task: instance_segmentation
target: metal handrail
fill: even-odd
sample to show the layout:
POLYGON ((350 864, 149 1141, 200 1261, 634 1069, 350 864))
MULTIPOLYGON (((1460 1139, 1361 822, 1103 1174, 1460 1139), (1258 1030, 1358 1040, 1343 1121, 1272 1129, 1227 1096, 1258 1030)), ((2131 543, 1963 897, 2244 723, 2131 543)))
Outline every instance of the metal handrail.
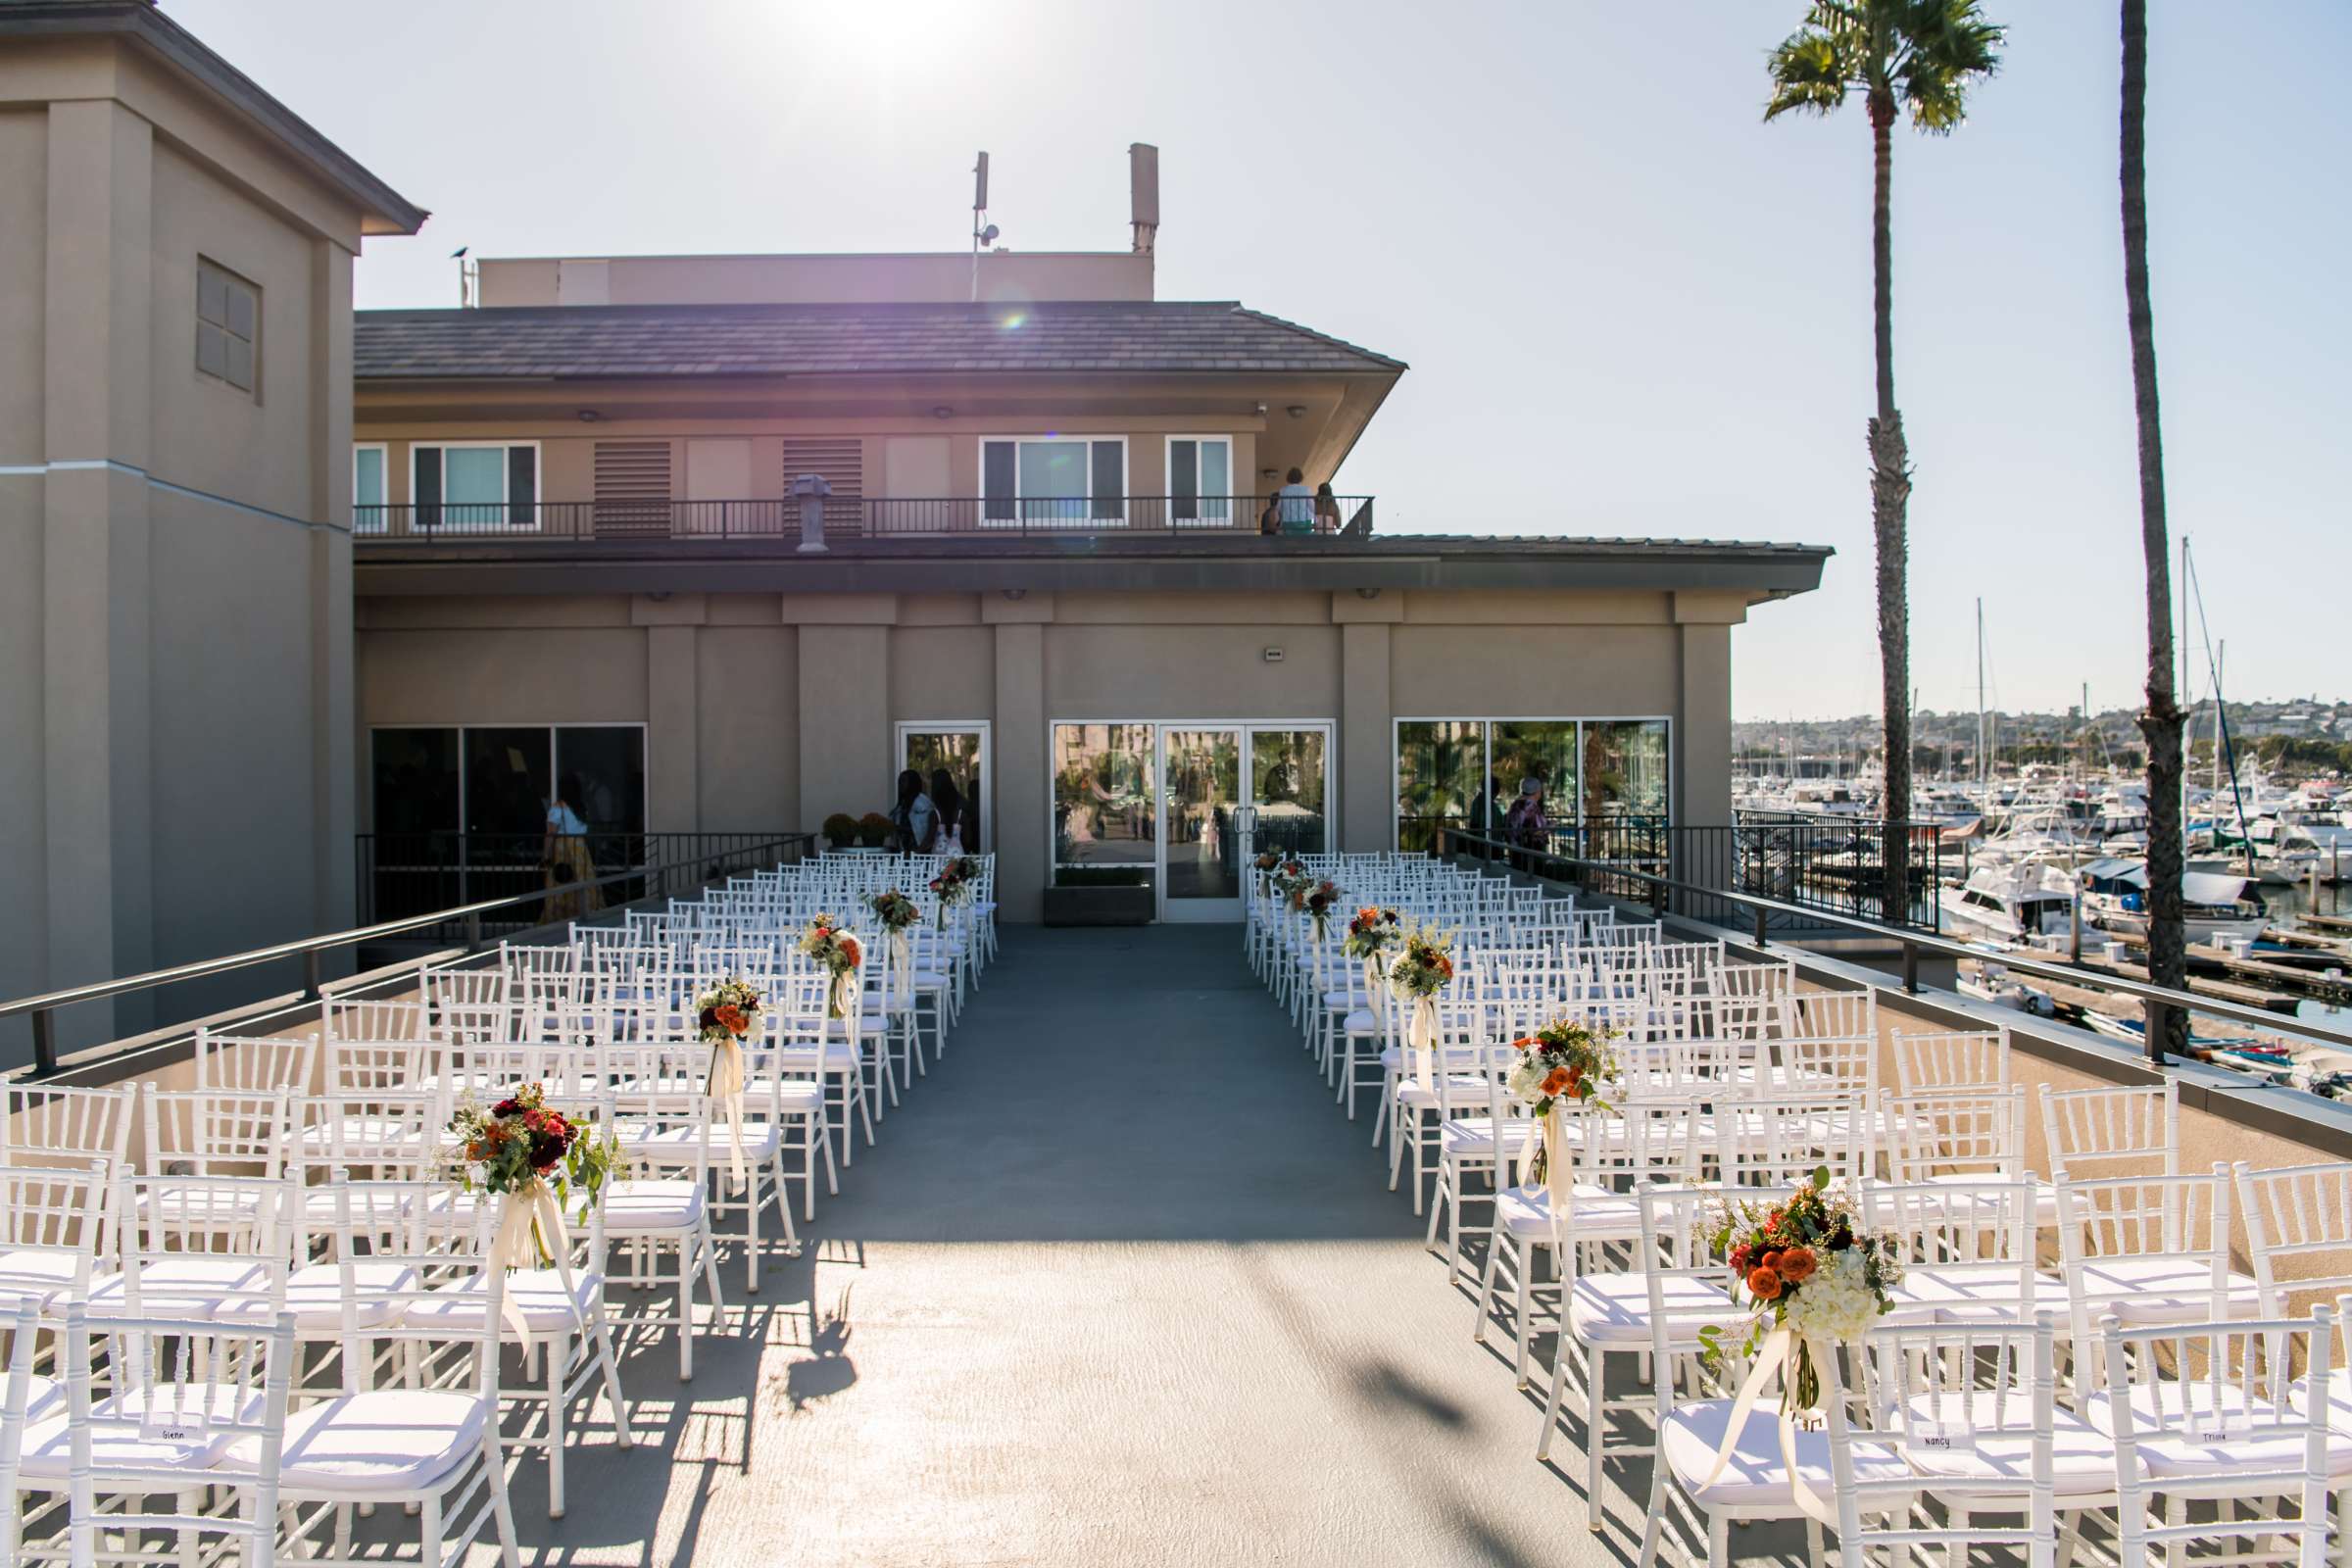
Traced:
MULTIPOLYGON (((44 1078, 57 1070, 53 1015, 60 1008, 294 957, 306 959, 305 998, 321 996, 321 955, 335 949, 399 935, 462 919, 467 924, 467 946, 478 946, 481 915, 518 904, 530 904, 625 881, 648 880, 706 860, 699 856, 694 861, 650 864, 514 895, 219 956, 130 976, 119 977, 0 1004, 0 1019, 30 1014, 33 1021, 34 1076, 44 1078)), ((815 836, 799 832, 725 853, 727 858, 757 857, 768 852, 808 846, 815 836)))
MULTIPOLYGON (((1899 943, 1902 951, 1902 984, 1907 993, 1918 994, 1918 959, 1922 951, 1959 958, 1998 961, 2006 971, 2074 986, 2091 985, 2139 1000, 2146 1008, 2147 1054, 2154 1065, 2164 1065, 2162 1009, 2176 1007, 2305 1038, 2352 1051, 2352 1031, 2332 1029, 2255 1007, 2123 977, 2089 973, 2062 965, 1992 953, 1938 935, 1853 917, 1734 890, 1704 886, 1612 862, 1554 855, 1450 827, 1439 828, 1441 852, 1448 837, 1498 852, 1486 858, 1515 864, 1519 858, 1591 870, 1603 876, 1647 884, 1654 892, 1677 891, 1740 905, 1754 912, 1753 943, 1760 948, 1770 947, 1765 918, 1772 914, 1800 916, 1815 924, 1837 927, 1899 943)), ((1653 899, 1652 907, 1664 913, 1665 900, 1653 899)))

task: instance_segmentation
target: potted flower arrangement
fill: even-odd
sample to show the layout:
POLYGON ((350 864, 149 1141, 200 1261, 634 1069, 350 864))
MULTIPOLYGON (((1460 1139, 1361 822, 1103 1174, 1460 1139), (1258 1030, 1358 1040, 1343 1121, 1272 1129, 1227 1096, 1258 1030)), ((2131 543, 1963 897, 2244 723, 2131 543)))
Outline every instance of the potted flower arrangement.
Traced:
POLYGON ((741 1133, 743 1097, 747 1078, 742 1042, 757 1026, 763 998, 744 978, 725 979, 699 994, 696 1000, 698 1038, 711 1047, 711 1061, 706 1084, 706 1096, 728 1114, 732 1135, 734 1168, 739 1180, 746 1174, 741 1133))
POLYGON ((617 1141, 586 1120, 547 1106, 540 1084, 523 1085, 486 1109, 469 1098, 458 1105, 448 1126, 456 1141, 448 1158, 456 1183, 466 1193, 487 1193, 500 1199, 501 1214, 490 1256, 491 1265, 508 1270, 550 1264, 569 1253, 563 1218, 564 1201, 577 1198, 582 1220, 598 1202, 618 1165, 617 1141))
POLYGON ((808 924, 799 946, 799 951, 824 967, 830 977, 827 989, 828 1017, 837 1018, 848 1016, 849 1005, 857 1001, 858 976, 862 960, 861 949, 854 936, 838 925, 830 914, 819 913, 808 924))
POLYGON ((1541 1132, 1526 1162, 1524 1182, 1531 1186, 1544 1183, 1555 1163, 1558 1129, 1550 1112, 1567 1100, 1600 1110, 1613 1108, 1601 1097, 1602 1088, 1616 1076, 1617 1063, 1606 1043, 1617 1034, 1605 1025, 1596 1030, 1582 1021, 1561 1019, 1512 1043, 1522 1054, 1507 1076, 1505 1084, 1513 1096, 1530 1106, 1541 1132))
POLYGON ((884 848, 895 830, 895 824, 887 814, 870 811, 858 819, 858 838, 862 848, 876 850, 884 848))
POLYGON ((1416 1054, 1416 1073, 1425 1085, 1430 1081, 1437 1035, 1436 994, 1453 979, 1454 967, 1450 955, 1450 937, 1421 924, 1406 934, 1401 950, 1389 966, 1388 983, 1396 996, 1411 1006, 1407 1043, 1416 1054))
MULTIPOLYGON (((1854 1343, 1892 1305, 1891 1288, 1901 1273, 1890 1239, 1863 1232, 1851 1196, 1833 1187, 1826 1165, 1785 1202, 1736 1202, 1724 1208, 1711 1243, 1727 1259, 1733 1300, 1753 1309, 1740 1351, 1752 1360, 1765 1348, 1749 1377, 1752 1384, 1786 1358, 1784 1414, 1793 1417, 1819 1409, 1821 1385, 1810 1347, 1854 1343)), ((1699 1334, 1709 1358, 1721 1357, 1720 1334, 1711 1324, 1699 1334)))
POLYGON ((834 812, 824 819, 821 830, 829 848, 836 852, 845 850, 856 844, 859 836, 859 823, 858 818, 845 812, 834 812))

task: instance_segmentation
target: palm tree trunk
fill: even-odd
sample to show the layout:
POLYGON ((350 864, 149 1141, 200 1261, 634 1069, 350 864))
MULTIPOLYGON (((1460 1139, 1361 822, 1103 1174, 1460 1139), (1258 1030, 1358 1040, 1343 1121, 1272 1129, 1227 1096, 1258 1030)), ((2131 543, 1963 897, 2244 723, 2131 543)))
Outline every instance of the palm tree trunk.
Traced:
POLYGON ((1869 104, 1874 145, 1873 249, 1877 409, 1867 430, 1873 468, 1872 493, 1882 667, 1886 773, 1883 915, 1889 923, 1907 923, 1909 907, 1909 840, 1911 759, 1908 661, 1906 512, 1911 482, 1901 416, 1894 403, 1891 334, 1890 209, 1892 95, 1873 92, 1869 104))
MULTIPOLYGON (((2148 647, 2145 702, 2139 721, 2148 749, 2149 847, 2148 851, 2149 970, 2153 983, 2180 990, 2185 983, 2183 908, 2182 723, 2174 683, 2173 612, 2156 365, 2147 254, 2144 141, 2146 71, 2146 0, 2122 0, 2121 190, 2128 316, 2138 446, 2148 647)), ((2181 1008, 2164 1007, 2162 1019, 2148 1019, 2147 1048, 2154 1058, 2187 1050, 2189 1019, 2181 1008)))

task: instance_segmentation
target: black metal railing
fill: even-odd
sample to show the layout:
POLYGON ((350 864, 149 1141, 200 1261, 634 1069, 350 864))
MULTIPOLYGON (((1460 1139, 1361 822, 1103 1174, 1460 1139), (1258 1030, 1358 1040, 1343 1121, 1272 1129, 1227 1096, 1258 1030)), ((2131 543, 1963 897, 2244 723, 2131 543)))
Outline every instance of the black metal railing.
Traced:
MULTIPOLYGON (((1800 909, 1869 920, 1886 920, 1884 854, 1887 824, 1878 819, 1794 813, 1741 813, 1736 826, 1678 826, 1651 815, 1607 816, 1549 832, 1542 847, 1514 844, 1450 824, 1427 824, 1430 835, 1464 845, 1469 853, 1542 875, 1545 861, 1577 860, 1595 889, 1618 898, 1646 899, 1662 878, 1701 891, 1680 893, 1673 902, 1673 912, 1720 924, 1739 914, 1721 893, 1768 899, 1800 909)), ((1933 931, 1940 928, 1941 839, 1936 824, 1910 823, 1909 900, 1901 923, 1933 931)), ((1803 923, 1796 914, 1775 915, 1775 929, 1792 930, 1803 923)))
MULTIPOLYGON (((827 537, 895 538, 1119 534, 1256 534, 1262 532, 1361 538, 1373 531, 1373 497, 1335 497, 1328 505, 1261 496, 1115 496, 1089 498, 825 498, 820 504, 827 537)), ((555 501, 532 504, 460 503, 354 506, 354 531, 358 539, 509 543, 662 540, 798 539, 802 533, 801 501, 785 498, 745 500, 555 501)))
MULTIPOLYGON (((628 902, 680 896, 710 882, 746 872, 799 862, 813 849, 814 835, 790 832, 683 863, 648 863, 517 895, 429 910, 410 917, 364 924, 358 927, 0 1003, 0 1024, 19 1016, 30 1018, 33 1077, 48 1077, 60 1069, 58 1014, 79 1005, 184 985, 218 975, 258 971, 265 982, 289 963, 301 966, 301 991, 277 1000, 316 1006, 324 996, 326 956, 340 950, 406 938, 478 948, 503 916, 517 906, 538 907, 544 917, 523 919, 524 929, 586 917, 576 913, 544 916, 549 899, 572 899, 575 910, 593 891, 609 910, 628 902)), ((78 1067, 154 1045, 153 1039, 91 1054, 74 1064, 78 1067)))
MULTIPOLYGON (((488 900, 522 900, 564 879, 545 863, 543 833, 446 832, 363 833, 355 837, 359 919, 367 925, 488 900)), ((594 869, 600 876, 651 865, 689 867, 699 864, 734 869, 744 852, 783 841, 791 835, 771 830, 756 832, 590 832, 584 838, 594 869)), ((527 902, 513 905, 492 927, 523 928, 539 922, 527 902)), ((626 903, 645 896, 634 883, 614 884, 599 903, 626 903)))

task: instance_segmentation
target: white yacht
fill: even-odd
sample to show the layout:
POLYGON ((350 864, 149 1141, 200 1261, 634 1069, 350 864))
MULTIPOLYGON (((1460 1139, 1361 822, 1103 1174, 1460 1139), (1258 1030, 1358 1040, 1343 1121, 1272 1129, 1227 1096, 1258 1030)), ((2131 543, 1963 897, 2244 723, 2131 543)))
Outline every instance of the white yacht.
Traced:
POLYGON ((2073 880, 2058 867, 2023 860, 2014 864, 1983 866, 1973 872, 1957 894, 1942 902, 1943 920, 1957 935, 2003 945, 2026 945, 2035 937, 2064 935, 2070 930, 2074 896, 2073 880))
MULTIPOLYGON (((2182 876, 2183 919, 2186 940, 2191 943, 2209 943, 2221 938, 2255 940, 2269 924, 2267 911, 2244 875, 2188 870, 2182 876)), ((2144 937, 2148 928, 2146 864, 2140 859, 2110 858, 2085 864, 2075 872, 2082 894, 2085 922, 2107 932, 2144 937)))

